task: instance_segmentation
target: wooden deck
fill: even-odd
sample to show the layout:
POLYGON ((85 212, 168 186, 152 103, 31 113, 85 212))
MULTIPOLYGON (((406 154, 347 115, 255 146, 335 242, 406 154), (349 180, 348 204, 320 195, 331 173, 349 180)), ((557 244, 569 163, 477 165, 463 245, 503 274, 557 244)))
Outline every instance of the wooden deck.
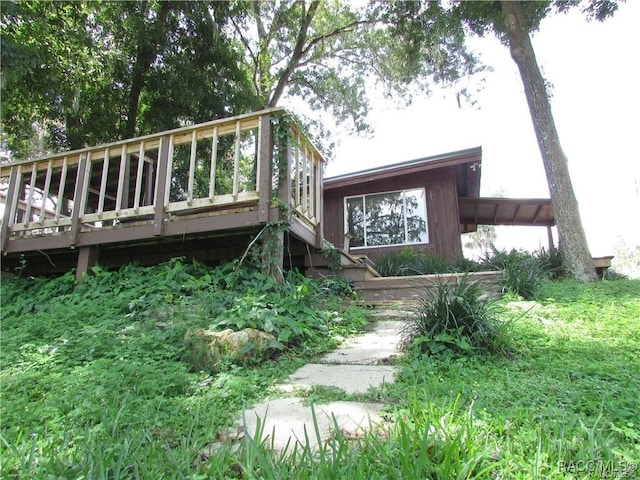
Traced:
POLYGON ((322 156, 280 109, 271 109, 146 136, 2 166, 0 170, 0 203, 5 203, 0 234, 3 270, 8 271, 25 264, 36 274, 75 268, 80 276, 95 261, 112 265, 149 257, 157 261, 186 253, 204 252, 208 258, 228 259, 245 249, 251 240, 269 222, 286 222, 290 239, 318 248, 322 246, 322 156), (275 128, 286 133, 274 135, 275 128))

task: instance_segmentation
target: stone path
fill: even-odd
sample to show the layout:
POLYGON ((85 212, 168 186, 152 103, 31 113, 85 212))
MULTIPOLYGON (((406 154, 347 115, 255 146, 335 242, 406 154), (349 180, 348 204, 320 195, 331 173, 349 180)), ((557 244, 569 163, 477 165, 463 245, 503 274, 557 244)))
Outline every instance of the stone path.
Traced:
MULTIPOLYGON (((400 337, 399 332, 406 312, 388 310, 375 313, 373 326, 371 330, 347 340, 340 348, 321 357, 318 363, 307 364, 292 374, 279 388, 280 392, 293 393, 311 389, 315 386, 339 389, 349 394, 364 394, 370 389, 393 383, 396 370, 390 363, 399 355, 398 345, 400 337)), ((276 451, 291 450, 296 442, 313 448, 318 445, 318 441, 330 438, 336 427, 348 438, 358 437, 369 427, 381 422, 380 412, 384 405, 377 403, 342 401, 314 405, 313 409, 305 403, 304 397, 287 396, 282 398, 269 398, 242 413, 242 418, 238 420, 237 425, 244 435, 255 435, 259 424, 262 435, 276 451)))

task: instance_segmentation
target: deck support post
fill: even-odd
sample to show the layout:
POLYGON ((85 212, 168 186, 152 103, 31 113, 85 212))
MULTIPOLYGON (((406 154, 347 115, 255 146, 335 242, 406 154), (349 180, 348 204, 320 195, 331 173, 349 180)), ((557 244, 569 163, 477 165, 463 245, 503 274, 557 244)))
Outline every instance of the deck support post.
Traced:
POLYGON ((261 249, 261 255, 262 273, 266 275, 271 275, 278 283, 282 283, 284 279, 283 271, 284 267, 284 233, 282 229, 277 227, 267 227, 263 234, 261 249))
POLYGON ((271 179, 273 174, 277 174, 278 183, 277 188, 277 194, 280 204, 268 209, 268 223, 263 235, 261 254, 261 263, 263 267, 263 273, 271 275, 280 283, 284 280, 283 272, 284 268, 284 224, 289 225, 291 221, 289 209, 291 201, 291 183, 290 179, 291 167, 291 142, 289 138, 276 138, 277 144, 278 157, 270 162, 273 168, 278 170, 267 177, 271 179))
POLYGON ((88 272, 89 269, 97 263, 99 256, 99 251, 97 246, 87 246, 85 247, 80 247, 78 253, 78 259, 76 273, 76 280, 79 281, 82 279, 83 274, 88 272))

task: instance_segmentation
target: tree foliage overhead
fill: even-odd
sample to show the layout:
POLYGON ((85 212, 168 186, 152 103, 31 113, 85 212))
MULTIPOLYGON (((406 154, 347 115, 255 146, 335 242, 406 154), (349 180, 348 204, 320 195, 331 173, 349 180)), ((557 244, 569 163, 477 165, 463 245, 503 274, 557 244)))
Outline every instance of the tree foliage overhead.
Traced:
POLYGON ((115 140, 254 109, 257 105, 237 51, 224 32, 223 25, 230 12, 220 3, 137 0, 128 2, 2 2, 2 125, 7 146, 18 157, 36 153, 30 144, 36 128, 44 138, 43 150, 58 150, 115 140))
POLYGON ((348 1, 326 0, 273 0, 261 2, 251 2, 243 14, 229 18, 237 37, 245 48, 246 62, 251 71, 254 91, 264 107, 275 107, 286 97, 299 97, 314 110, 330 111, 338 123, 349 120, 358 132, 367 129, 366 119, 370 100, 368 92, 377 82, 388 95, 406 96, 411 85, 427 92, 432 82, 449 83, 477 70, 477 60, 465 50, 463 25, 448 20, 445 9, 435 2, 424 9, 419 2, 374 2, 361 8, 348 1), (419 29, 407 29, 407 14, 422 21, 419 29))

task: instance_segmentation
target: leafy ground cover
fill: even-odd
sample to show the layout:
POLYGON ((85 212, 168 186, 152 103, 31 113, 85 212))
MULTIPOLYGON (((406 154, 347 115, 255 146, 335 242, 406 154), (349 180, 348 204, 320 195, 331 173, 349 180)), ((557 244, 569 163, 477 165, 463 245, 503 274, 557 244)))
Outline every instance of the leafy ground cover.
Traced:
POLYGON ((233 422, 244 404, 260 399, 269 386, 298 368, 309 358, 336 345, 335 335, 348 335, 363 327, 367 318, 362 308, 351 306, 336 291, 345 292, 345 285, 335 282, 317 282, 292 273, 282 285, 252 269, 233 263, 215 269, 175 261, 153 268, 126 266, 114 273, 97 268, 76 288, 73 273, 57 279, 18 279, 2 281, 2 334, 1 365, 2 399, 1 434, 2 478, 187 478, 195 474, 192 465, 200 449, 215 438, 218 431, 233 422), (223 365, 215 371, 193 371, 183 337, 188 328, 230 326, 235 328, 256 327, 272 332, 287 347, 279 356, 259 364, 223 365))
MULTIPOLYGON (((509 323, 508 355, 464 355, 410 350, 399 364, 398 382, 368 396, 387 402, 388 426, 358 439, 338 437, 316 453, 304 448, 275 457, 248 437, 235 448, 223 448, 204 461, 198 454, 234 418, 244 403, 263 398, 269 387, 319 352, 333 347, 333 335, 349 335, 363 326, 365 312, 332 293, 345 285, 325 284, 291 275, 283 285, 272 283, 254 271, 239 269, 236 263, 216 270, 174 262, 152 269, 125 267, 118 272, 97 271, 75 290, 71 275, 55 281, 14 281, 2 283, 2 478, 348 478, 352 479, 421 478, 553 479, 636 478, 640 452, 639 392, 640 388, 640 280, 621 280, 581 284, 569 281, 542 284, 535 302, 523 302, 509 296, 500 301, 504 320, 518 319, 509 323), (185 357, 183 335, 189 326, 250 324, 269 325, 288 347, 281 355, 258 365, 227 365, 215 371, 193 371, 185 357), (291 319, 304 326, 291 328, 291 319)), ((324 399, 328 392, 314 392, 316 402, 324 399)))

